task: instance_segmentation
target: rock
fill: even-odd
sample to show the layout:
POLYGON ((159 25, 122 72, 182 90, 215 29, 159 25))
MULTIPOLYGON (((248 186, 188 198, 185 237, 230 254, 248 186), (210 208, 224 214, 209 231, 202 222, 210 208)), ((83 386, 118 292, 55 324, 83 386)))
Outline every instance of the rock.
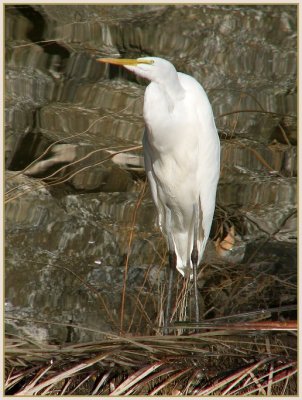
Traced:
MULTIPOLYGON (((153 333, 160 318, 165 289, 164 267, 167 263, 166 244, 157 226, 155 209, 148 189, 143 196, 145 178, 141 147, 144 124, 142 115, 143 95, 147 82, 121 68, 101 65, 95 58, 110 56, 136 57, 154 55, 171 60, 178 70, 194 76, 205 88, 211 101, 222 144, 221 176, 217 196, 217 205, 211 238, 222 243, 226 240, 230 225, 234 226, 235 240, 232 248, 220 258, 211 239, 206 251, 199 284, 204 294, 202 301, 214 316, 222 312, 221 304, 228 304, 225 310, 237 312, 270 305, 265 295, 253 303, 247 289, 261 284, 252 275, 266 268, 277 273, 286 267, 286 254, 294 267, 296 254, 297 98, 296 80, 297 26, 297 9, 295 5, 99 5, 54 5, 6 6, 6 181, 7 185, 6 226, 6 292, 9 315, 20 320, 8 320, 10 331, 50 341, 85 341, 99 336, 94 330, 119 332, 123 284, 127 287, 123 322, 131 331, 153 333), (251 270, 251 278, 237 304, 232 300, 232 294, 245 278, 245 271, 251 270), (71 322, 93 329, 78 329, 65 325, 71 322), (210 290, 213 282, 218 284, 216 294, 210 290), (226 274, 237 277, 231 283, 226 274), (256 252, 258 258, 246 262, 256 252), (32 319, 45 321, 33 324, 32 319)), ((278 283, 277 292, 270 296, 275 300, 280 291, 283 301, 295 301, 293 295, 278 283)))

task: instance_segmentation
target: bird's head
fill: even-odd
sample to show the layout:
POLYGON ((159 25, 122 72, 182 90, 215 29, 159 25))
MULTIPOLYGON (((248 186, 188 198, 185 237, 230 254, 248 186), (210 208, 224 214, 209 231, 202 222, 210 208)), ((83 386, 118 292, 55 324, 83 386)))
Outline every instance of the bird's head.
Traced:
POLYGON ((124 59, 102 58, 96 60, 103 63, 107 63, 115 65, 120 65, 133 72, 139 76, 149 80, 158 82, 162 81, 166 81, 172 75, 176 73, 174 66, 168 61, 157 57, 142 57, 144 58, 132 59, 124 59))

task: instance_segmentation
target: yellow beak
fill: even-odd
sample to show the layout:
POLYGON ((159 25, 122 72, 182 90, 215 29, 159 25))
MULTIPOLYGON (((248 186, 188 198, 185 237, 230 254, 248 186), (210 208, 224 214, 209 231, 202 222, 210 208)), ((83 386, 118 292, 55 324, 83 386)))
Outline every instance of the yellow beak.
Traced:
POLYGON ((106 58, 101 58, 97 59, 98 62, 107 63, 117 65, 133 65, 135 66, 139 64, 153 64, 153 60, 139 59, 124 59, 106 58))

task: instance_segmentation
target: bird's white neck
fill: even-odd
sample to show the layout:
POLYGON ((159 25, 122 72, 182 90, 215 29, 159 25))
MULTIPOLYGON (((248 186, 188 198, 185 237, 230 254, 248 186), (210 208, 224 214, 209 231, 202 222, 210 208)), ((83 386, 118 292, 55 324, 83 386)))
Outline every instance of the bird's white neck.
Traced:
POLYGON ((173 74, 164 80, 159 80, 155 82, 159 85, 161 91, 165 93, 169 111, 172 111, 174 107, 176 102, 181 100, 183 99, 185 95, 185 91, 181 85, 176 71, 175 70, 175 74, 173 74))

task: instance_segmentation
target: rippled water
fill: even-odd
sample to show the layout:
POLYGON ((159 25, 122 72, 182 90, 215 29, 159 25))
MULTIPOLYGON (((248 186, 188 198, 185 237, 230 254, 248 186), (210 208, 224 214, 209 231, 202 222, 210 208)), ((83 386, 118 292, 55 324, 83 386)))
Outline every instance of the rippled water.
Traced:
POLYGON ((79 324, 104 331, 118 329, 125 265, 129 266, 125 310, 125 324, 132 331, 144 329, 152 333, 152 324, 157 324, 163 287, 163 273, 166 262, 166 246, 157 226, 155 210, 148 189, 140 201, 144 183, 144 172, 140 146, 144 126, 142 111, 145 81, 118 67, 102 65, 95 60, 99 56, 120 56, 131 57, 154 55, 171 60, 178 70, 193 75, 205 88, 212 104, 222 146, 222 165, 212 237, 217 239, 217 231, 226 232, 220 221, 234 224, 236 229, 235 253, 222 261, 216 253, 214 244, 210 240, 204 261, 213 266, 237 261, 242 267, 259 241, 266 240, 266 253, 259 253, 259 262, 265 255, 272 264, 285 262, 276 248, 283 249, 296 260, 296 220, 297 130, 296 115, 297 19, 296 6, 163 5, 115 6, 91 5, 52 5, 10 6, 6 5, 6 157, 8 201, 6 208, 6 295, 9 316, 18 316, 22 321, 9 322, 8 330, 21 329, 25 334, 56 341, 90 339, 94 334, 88 331, 75 330, 71 332, 64 326, 27 323, 23 319, 36 319, 79 324), (40 155, 40 160, 25 173, 15 176, 16 172, 26 167, 40 155), (146 310, 145 321, 141 321, 142 310, 146 310), (115 151, 130 149, 113 157, 115 151))

